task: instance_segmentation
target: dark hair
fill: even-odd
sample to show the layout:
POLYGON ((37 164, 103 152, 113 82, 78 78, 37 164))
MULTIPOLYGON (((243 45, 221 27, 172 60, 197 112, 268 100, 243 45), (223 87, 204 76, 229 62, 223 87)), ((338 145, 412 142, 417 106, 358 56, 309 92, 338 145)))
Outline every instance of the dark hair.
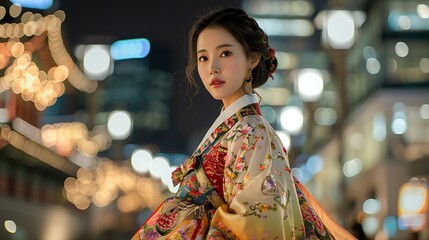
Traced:
POLYGON ((261 58, 257 66, 252 71, 252 87, 255 88, 261 86, 267 81, 268 77, 271 77, 277 67, 277 60, 274 55, 275 54, 274 49, 269 46, 267 36, 259 26, 255 20, 247 15, 245 11, 237 8, 227 8, 211 12, 197 20, 194 24, 189 33, 188 46, 188 64, 186 68, 186 75, 191 85, 196 86, 196 82, 194 77, 194 73, 197 65, 197 58, 196 47, 198 38, 201 32, 208 27, 221 27, 228 31, 243 47, 246 55, 248 57, 253 53, 259 53, 261 58))

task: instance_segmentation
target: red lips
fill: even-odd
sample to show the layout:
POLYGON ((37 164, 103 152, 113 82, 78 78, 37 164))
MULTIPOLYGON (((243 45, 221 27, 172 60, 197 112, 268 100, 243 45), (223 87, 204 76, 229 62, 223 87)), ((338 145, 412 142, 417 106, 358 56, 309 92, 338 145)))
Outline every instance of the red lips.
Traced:
POLYGON ((210 86, 216 87, 220 87, 224 82, 225 84, 225 81, 223 81, 217 78, 213 78, 210 83, 210 86))

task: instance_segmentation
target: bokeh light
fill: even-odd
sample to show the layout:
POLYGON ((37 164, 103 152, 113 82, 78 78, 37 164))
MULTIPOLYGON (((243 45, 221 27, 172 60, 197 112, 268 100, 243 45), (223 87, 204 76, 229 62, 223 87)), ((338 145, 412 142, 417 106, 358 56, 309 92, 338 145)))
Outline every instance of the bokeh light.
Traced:
POLYGON ((68 177, 64 182, 64 187, 66 198, 80 210, 85 210, 89 208, 91 203, 98 207, 105 207, 117 200, 116 204, 121 212, 127 213, 132 212, 136 212, 148 207, 152 209, 156 207, 165 197, 162 193, 158 181, 152 178, 134 174, 131 169, 109 160, 104 159, 99 162, 97 167, 92 169, 86 168, 80 168, 76 178, 72 177, 68 177))
POLYGON ((147 173, 149 170, 151 166, 153 159, 152 155, 150 151, 145 149, 138 149, 132 153, 131 159, 131 163, 134 170, 138 173, 147 173))
POLYGON ((324 162, 322 157, 320 155, 316 154, 309 157, 306 163, 306 167, 310 173, 314 175, 318 173, 322 170, 324 166, 324 162))
POLYGON ((9 121, 10 120, 9 117, 9 110, 5 108, 0 108, 0 123, 5 123, 9 121))
POLYGON ((363 220, 362 227, 364 231, 367 235, 367 236, 371 236, 371 237, 375 235, 379 226, 379 220, 374 216, 368 216, 363 220))
POLYGON ((132 119, 130 115, 127 111, 114 111, 109 114, 107 126, 109 132, 113 139, 121 140, 125 139, 130 135, 132 128, 132 119))
POLYGON ((337 120, 337 112, 332 108, 328 108, 321 107, 317 108, 314 114, 314 119, 317 124, 325 126, 330 126, 335 124, 337 120))
POLYGON ((419 109, 419 113, 421 118, 427 120, 425 119, 429 119, 429 104, 424 104, 422 105, 421 105, 419 109))
POLYGON ((404 42, 397 42, 395 45, 395 54, 396 52, 397 56, 402 57, 406 57, 409 53, 409 49, 408 45, 404 42))
POLYGON ((373 136, 376 141, 381 142, 385 140, 386 139, 387 131, 386 120, 384 114, 380 113, 378 113, 374 116, 373 121, 372 130, 373 136))
POLYGON ((367 214, 376 214, 380 211, 381 207, 380 201, 379 200, 370 198, 370 199, 365 200, 365 202, 363 204, 363 211, 367 214))
POLYGON ((343 166, 343 174, 347 177, 353 177, 359 174, 362 170, 362 162, 358 159, 353 159, 345 162, 343 166))
POLYGON ((423 73, 429 73, 429 58, 421 58, 419 63, 420 69, 423 73))
POLYGON ((161 178, 165 172, 168 172, 170 166, 168 161, 165 157, 159 156, 155 157, 154 157, 151 165, 149 170, 152 176, 156 178, 161 178))
POLYGON ((393 107, 393 114, 391 126, 391 129, 393 133, 399 135, 404 134, 407 130, 408 126, 406 112, 406 108, 404 104, 400 102, 396 102, 393 107))
POLYGON ((315 101, 319 99, 323 91, 324 85, 323 76, 321 71, 317 69, 301 69, 298 71, 297 78, 297 88, 299 96, 305 101, 315 101))
POLYGON ((332 47, 338 49, 345 49, 349 48, 353 45, 355 37, 355 22, 351 12, 342 10, 337 10, 333 11, 330 11, 328 15, 326 26, 326 32, 328 39, 328 44, 332 47))
POLYGON ((280 124, 283 130, 287 131, 289 134, 294 135, 300 133, 303 127, 303 123, 304 119, 302 110, 300 108, 292 106, 286 106, 288 107, 284 107, 280 114, 280 124))
POLYGON ((49 9, 53 4, 53 0, 9 0, 12 2, 16 4, 20 4, 23 7, 27 8, 42 9, 49 9))
POLYGON ((424 18, 422 19, 426 19, 429 18, 429 8, 427 4, 421 3, 417 5, 416 9, 419 17, 424 18))
POLYGON ((148 39, 144 38, 140 38, 136 39, 130 39, 120 40, 113 43, 110 48, 110 52, 111 56, 114 60, 118 60, 135 59, 144 58, 149 54, 150 50, 150 43, 148 39))
POLYGON ((108 46, 104 45, 90 45, 85 48, 85 51, 83 61, 84 72, 91 78, 99 80, 104 80, 113 71, 112 67, 113 63, 111 61, 110 52, 109 54, 108 46))
POLYGON ((397 20, 398 20, 398 26, 403 30, 410 30, 412 26, 412 24, 411 20, 408 16, 404 15, 400 15, 397 20))
POLYGON ((278 130, 276 132, 282 143, 284 147, 288 150, 290 148, 291 142, 291 138, 289 134, 286 131, 278 130))
POLYGON ((381 65, 378 59, 374 58, 370 58, 366 60, 366 70, 371 74, 375 74, 379 73, 381 69, 381 65))
POLYGON ((17 229, 17 227, 16 223, 12 220, 5 220, 4 222, 4 226, 7 232, 12 233, 12 234, 16 233, 17 229))

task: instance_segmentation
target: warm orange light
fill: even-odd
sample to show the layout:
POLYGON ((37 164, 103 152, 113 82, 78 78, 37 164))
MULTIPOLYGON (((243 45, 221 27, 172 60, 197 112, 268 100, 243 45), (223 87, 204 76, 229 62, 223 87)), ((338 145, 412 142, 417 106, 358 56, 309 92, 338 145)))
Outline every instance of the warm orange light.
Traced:
POLYGON ((77 209, 86 210, 91 202, 98 207, 104 207, 117 200, 116 204, 119 210, 124 213, 135 212, 147 207, 154 209, 165 197, 162 191, 159 187, 159 182, 153 179, 133 173, 130 168, 113 162, 109 160, 102 160, 95 169, 81 168, 77 171, 76 178, 70 177, 64 181, 64 193, 69 201, 75 205, 77 209))
MULTIPOLYGON (((11 89, 16 94, 20 94, 25 101, 33 101, 37 110, 42 111, 48 107, 53 105, 60 96, 64 93, 65 87, 62 82, 68 79, 71 84, 79 90, 91 93, 95 91, 97 87, 97 82, 89 79, 82 73, 67 51, 63 43, 61 32, 61 25, 66 16, 64 11, 60 10, 51 15, 43 16, 39 13, 26 12, 21 15, 21 22, 17 23, 8 23, 0 24, 0 38, 10 39, 4 43, 0 43, 0 69, 5 69, 5 74, 0 79, 0 92, 11 89), (59 66, 51 68, 49 76, 43 71, 37 67, 36 63, 32 61, 33 58, 32 53, 41 49, 46 42, 46 37, 50 53, 53 60, 59 66), (25 36, 32 39, 25 42, 21 38, 25 36), (54 84, 46 86, 46 80, 54 84), (32 38, 35 36, 42 36, 39 38, 32 38)), ((13 4, 9 10, 9 15, 16 19, 21 14, 22 8, 18 5, 13 4)), ((6 9, 0 6, 0 19, 2 19, 6 13, 6 9)))
POLYGON ((414 231, 419 231, 425 229, 427 223, 427 219, 429 200, 429 190, 426 182, 423 181, 421 182, 416 179, 411 179, 413 180, 402 185, 399 192, 398 211, 399 223, 399 227, 405 229, 410 229, 414 231))

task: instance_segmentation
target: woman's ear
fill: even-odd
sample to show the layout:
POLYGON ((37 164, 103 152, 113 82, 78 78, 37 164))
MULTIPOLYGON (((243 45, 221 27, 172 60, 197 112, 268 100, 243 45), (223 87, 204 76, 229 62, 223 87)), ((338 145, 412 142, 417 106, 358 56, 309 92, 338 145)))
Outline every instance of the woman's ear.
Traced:
POLYGON ((256 67, 258 64, 261 58, 261 54, 254 52, 250 54, 249 57, 250 68, 252 69, 256 67))

